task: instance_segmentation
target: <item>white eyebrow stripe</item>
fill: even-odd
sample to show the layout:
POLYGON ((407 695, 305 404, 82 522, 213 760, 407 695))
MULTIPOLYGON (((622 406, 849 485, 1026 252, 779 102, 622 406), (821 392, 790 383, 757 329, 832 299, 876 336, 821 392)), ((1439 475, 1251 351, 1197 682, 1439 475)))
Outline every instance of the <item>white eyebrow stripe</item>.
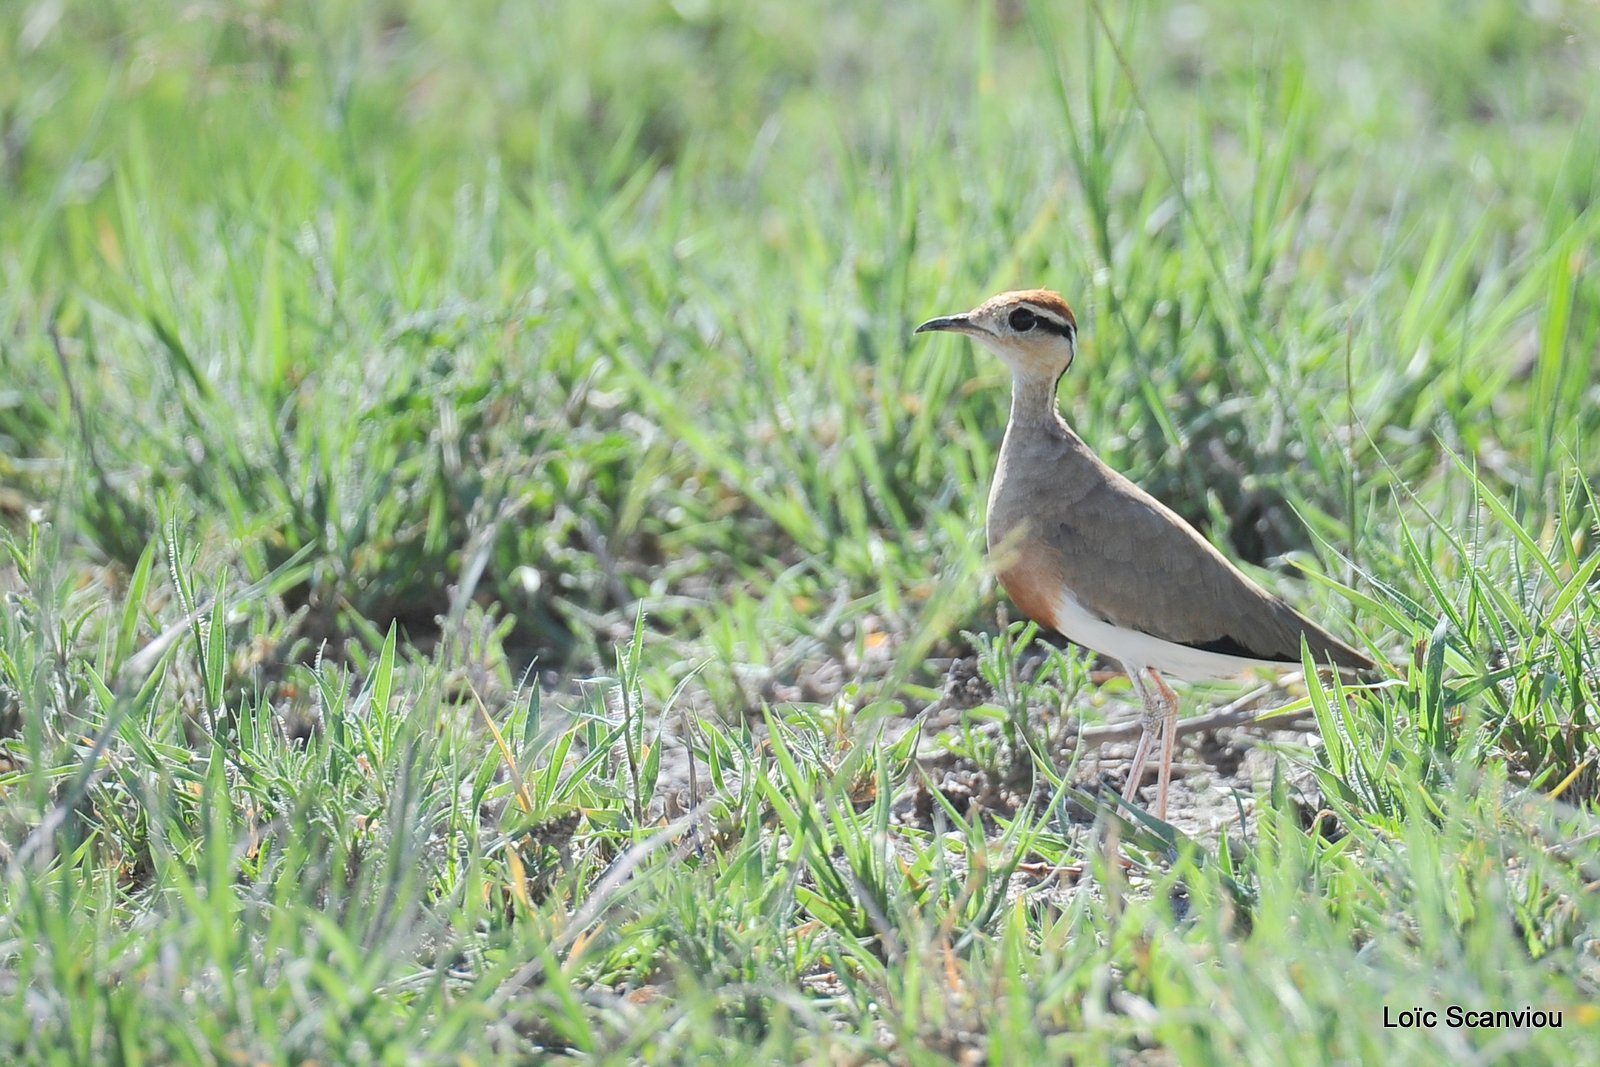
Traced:
POLYGON ((1065 335, 1075 334, 1075 326, 1068 321, 1059 317, 1056 313, 1031 302, 1024 302, 1022 306, 1033 312, 1037 318, 1045 320, 1056 328, 1055 332, 1065 335))

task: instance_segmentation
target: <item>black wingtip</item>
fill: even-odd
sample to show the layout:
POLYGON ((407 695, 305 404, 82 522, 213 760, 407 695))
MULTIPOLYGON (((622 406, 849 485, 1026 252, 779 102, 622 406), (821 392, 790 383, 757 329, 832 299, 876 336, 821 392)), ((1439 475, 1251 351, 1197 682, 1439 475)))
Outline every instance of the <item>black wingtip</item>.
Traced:
MULTIPOLYGON (((1267 651, 1251 648, 1231 635, 1224 635, 1218 638, 1202 641, 1183 642, 1186 646, 1197 650, 1246 659, 1295 665, 1300 662, 1298 653, 1286 657, 1282 649, 1267 651)), ((1348 672, 1373 672, 1379 665, 1363 653, 1335 639, 1324 642, 1311 644, 1313 659, 1320 666, 1329 666, 1348 672)))

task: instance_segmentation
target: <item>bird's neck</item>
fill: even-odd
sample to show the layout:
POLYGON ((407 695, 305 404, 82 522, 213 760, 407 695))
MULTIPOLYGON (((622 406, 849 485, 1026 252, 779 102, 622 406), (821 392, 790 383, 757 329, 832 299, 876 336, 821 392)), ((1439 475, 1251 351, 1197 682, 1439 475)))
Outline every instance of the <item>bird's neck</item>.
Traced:
POLYGON ((1020 433, 1044 433, 1057 437, 1067 428, 1057 409, 1056 389, 1060 374, 1052 376, 1025 371, 1015 371, 1013 378, 1012 401, 1009 420, 1010 426, 1020 433))
POLYGON ((987 531, 991 551, 1036 521, 1043 500, 1052 500, 1057 507, 1070 507, 1094 488, 1103 477, 1092 454, 1057 411, 1055 392, 1059 374, 1053 377, 1014 371, 1011 413, 997 462, 989 499, 987 531))

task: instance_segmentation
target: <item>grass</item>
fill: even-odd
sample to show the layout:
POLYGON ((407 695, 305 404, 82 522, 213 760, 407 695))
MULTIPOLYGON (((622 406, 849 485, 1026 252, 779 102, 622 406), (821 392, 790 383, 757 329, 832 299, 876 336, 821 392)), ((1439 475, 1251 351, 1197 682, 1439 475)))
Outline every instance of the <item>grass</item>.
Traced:
POLYGON ((1574 1061, 1600 1033, 1597 510, 1600 192, 1600 20, 1589 5, 1137 5, 1127 10, 949 2, 881 7, 752 4, 89 3, 0 8, 0 1052, 9 1063, 643 1061, 1139 1062, 1574 1061), (1077 727, 1127 699, 1077 652, 1036 655, 982 565, 981 515, 1008 399, 1000 366, 956 342, 912 343, 914 323, 1032 283, 1061 288, 1078 308, 1086 345, 1061 399, 1081 435, 1304 608, 1393 665, 1376 688, 1312 679, 1279 700, 1315 716, 1320 744, 1281 751, 1220 831, 1193 836, 1095 800, 1077 727), (1561 1010, 1562 1028, 1385 1028, 1386 1009, 1561 1010), (1119 820, 1134 878, 1107 869, 1086 811, 1119 820), (976 707, 943 697, 970 663, 976 707), (942 732, 912 718, 935 703, 956 717, 942 732), (1085 864, 1076 885, 1040 871, 1085 864))

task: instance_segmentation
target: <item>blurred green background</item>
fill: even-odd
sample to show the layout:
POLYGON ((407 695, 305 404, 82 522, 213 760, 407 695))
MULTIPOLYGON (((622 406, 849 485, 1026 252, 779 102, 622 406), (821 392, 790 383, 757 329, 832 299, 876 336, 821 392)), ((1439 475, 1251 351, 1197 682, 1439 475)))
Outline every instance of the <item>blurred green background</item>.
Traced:
MULTIPOLYGON (((1187 1060, 1259 1058, 1298 1016, 1270 989, 1229 1015, 1206 974, 1282 973, 1323 1024, 1306 1062, 1434 1053, 1450 1038, 1368 1026, 1383 990, 1454 981, 1452 996, 1592 998, 1594 895, 1546 849, 1556 822, 1581 839, 1595 797, 1595 478, 1600 429, 1600 217, 1600 9, 1590 3, 1141 4, 649 2, 530 3, 15 0, 0 7, 0 525, 11 560, 0 572, 0 856, 8 866, 0 970, 17 1058, 320 1060, 516 1054, 962 1058, 1025 1037, 1036 1056, 1120 1056, 1154 1043, 1187 1060), (1343 729, 1312 761, 1348 835, 1336 846, 1264 822, 1251 863, 1226 873, 1281 923, 1184 926, 1153 898, 1126 914, 1008 910, 1004 877, 961 898, 903 888, 956 884, 933 835, 897 870, 880 849, 893 803, 922 781, 908 751, 858 727, 938 704, 952 661, 1010 664, 1009 609, 981 565, 983 499, 1007 411, 1003 369, 962 342, 910 340, 911 326, 1010 287, 1058 288, 1079 312, 1084 351, 1062 386, 1062 409, 1084 439, 1307 611, 1395 663, 1390 690, 1298 695, 1343 729), (613 915, 604 872, 678 811, 684 763, 715 782, 723 850, 652 852, 627 915, 613 915), (271 960, 328 960, 312 996, 274 985, 271 960), (1157 1011, 1099 1007, 1107 982, 1157 1011), (1543 793, 1558 803, 1509 818, 1505 799, 1543 793), (626 1000, 639 987, 666 989, 677 1009, 626 1000), (215 1027, 196 1030, 182 997, 210 1006, 215 1027), (1362 999, 1335 977, 1371 965, 1362 999), (839 850, 867 865, 829 881, 839 850), (1070 931, 1085 955, 1052 956, 1070 931)), ((948 746, 993 779, 1047 781, 1027 709, 1107 710, 1060 675, 1001 683, 948 746)), ((1078 856, 1055 802, 1036 793, 970 830, 969 850, 1078 856)), ((1562 1054, 1574 1028, 1517 1047, 1562 1054)))
POLYGON ((1086 315, 1086 357, 1067 382, 1069 417, 1110 458, 1254 563, 1309 545, 1290 498, 1360 521, 1396 475, 1417 487, 1450 447, 1537 501, 1554 492, 1562 452, 1580 456, 1596 430, 1589 380, 1595 339, 1587 218, 1595 174, 1585 7, 1350 5, 1313 20, 1265 4, 1152 6, 1110 39, 1084 8, 1028 17, 1020 4, 808 8, 757 4, 381 5, 36 3, 13 9, 4 58, 7 440, 12 511, 41 498, 104 558, 131 566, 157 529, 160 498, 207 543, 229 542, 257 572, 310 545, 315 570, 301 591, 325 632, 351 633, 344 611, 425 634, 445 604, 471 530, 499 517, 482 590, 515 615, 522 660, 595 656, 595 615, 627 616, 640 597, 662 609, 772 582, 802 560, 826 559, 819 586, 868 597, 925 583, 978 527, 982 486, 1004 421, 1003 376, 962 349, 909 345, 907 325, 1013 285, 1059 287, 1086 315), (53 358, 44 323, 55 321, 65 349, 53 358))

